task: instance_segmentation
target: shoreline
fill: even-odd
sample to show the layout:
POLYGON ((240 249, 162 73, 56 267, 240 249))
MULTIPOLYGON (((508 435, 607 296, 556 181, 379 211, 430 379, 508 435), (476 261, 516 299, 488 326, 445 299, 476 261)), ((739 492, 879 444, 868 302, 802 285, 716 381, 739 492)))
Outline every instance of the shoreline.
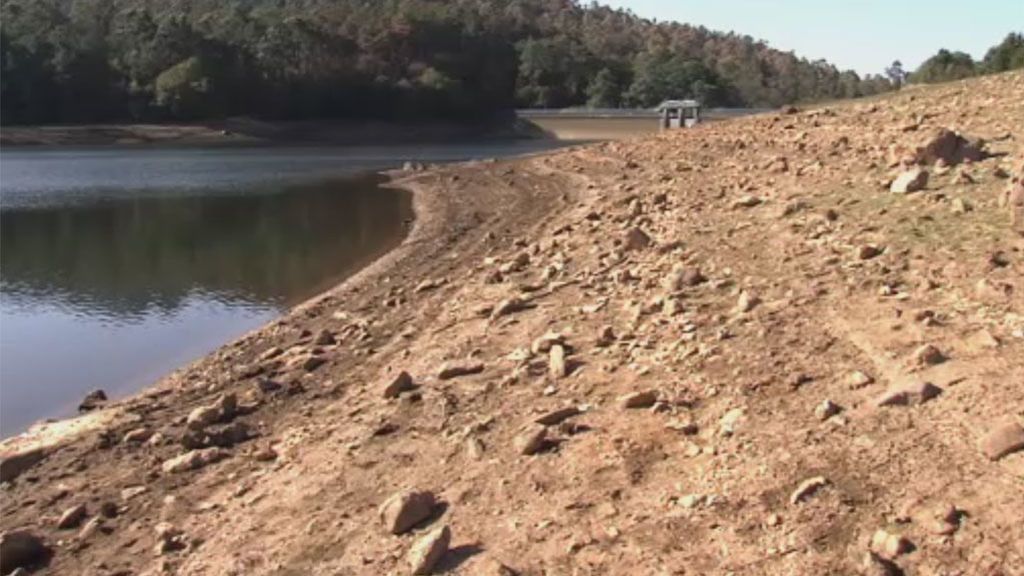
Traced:
POLYGON ((436 122, 408 123, 377 121, 324 120, 320 121, 264 121, 246 118, 204 122, 19 126, 4 126, 0 131, 0 149, 9 150, 84 148, 123 148, 305 146, 331 145, 336 146, 418 144, 439 143, 487 138, 500 139, 532 139, 549 137, 541 129, 522 119, 476 123, 436 122))

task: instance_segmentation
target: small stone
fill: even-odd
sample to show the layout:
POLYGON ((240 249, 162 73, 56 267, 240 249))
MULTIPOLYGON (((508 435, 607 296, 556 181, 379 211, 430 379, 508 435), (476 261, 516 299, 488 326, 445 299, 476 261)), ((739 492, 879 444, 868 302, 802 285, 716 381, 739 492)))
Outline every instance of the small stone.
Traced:
POLYGON ((88 540, 104 528, 104 520, 100 517, 96 517, 89 520, 82 528, 77 535, 77 538, 82 541, 88 540))
POLYGON ((442 381, 464 376, 478 374, 484 371, 484 363, 476 361, 466 361, 462 362, 449 362, 442 365, 438 372, 438 378, 442 381))
POLYGON ((649 247, 652 243, 652 241, 648 234, 639 228, 635 227, 627 231, 625 241, 625 248, 629 251, 641 250, 649 247))
POLYGON ((746 195, 734 201, 731 206, 733 209, 744 208, 750 208, 755 207, 763 203, 762 199, 756 196, 750 195, 746 195))
POLYGON ((912 357, 914 363, 920 366, 926 366, 940 364, 948 359, 938 348, 931 344, 925 344, 915 350, 912 357))
POLYGON ((569 406, 551 411, 541 416, 535 420, 536 423, 545 426, 554 426, 559 424, 567 419, 577 415, 581 413, 580 409, 575 406, 569 406))
POLYGON ((193 450, 164 462, 162 468, 165 473, 181 473, 202 468, 208 465, 224 459, 230 456, 228 452, 220 448, 214 447, 202 449, 193 450))
POLYGON ((319 346, 325 346, 332 345, 336 343, 334 335, 331 331, 325 329, 319 331, 313 341, 313 344, 319 346))
POLYGON ((314 371, 321 366, 326 363, 326 359, 322 356, 315 354, 311 354, 306 356, 302 359, 300 364, 303 370, 310 372, 314 371))
POLYGON ((526 456, 534 455, 544 449, 548 445, 547 434, 547 427, 542 425, 530 425, 515 438, 515 445, 516 451, 520 454, 526 456))
POLYGON ((1010 422, 999 426, 992 430, 982 439, 980 444, 982 452, 991 460, 995 461, 1015 452, 1024 450, 1024 428, 1018 422, 1010 422))
POLYGON ((736 433, 737 427, 745 414, 745 409, 741 408, 734 408, 725 413, 719 420, 719 433, 723 436, 730 436, 736 433))
POLYGON ((842 412, 842 408, 827 398, 815 408, 815 414, 818 419, 824 421, 842 412))
POLYGON ((102 407, 107 402, 108 398, 105 392, 101 388, 88 393, 81 402, 78 407, 78 412, 88 412, 102 407))
POLYGON ((928 382, 915 382, 905 385, 892 387, 876 399, 875 404, 880 407, 891 406, 909 406, 922 404, 936 397, 941 394, 942 389, 928 382))
POLYGON ((402 371, 384 387, 383 393, 383 397, 387 399, 397 398, 404 392, 413 390, 415 387, 412 377, 407 372, 402 371))
POLYGON ((922 190, 926 187, 929 179, 929 175, 928 171, 918 167, 912 169, 902 173, 893 181, 890 187, 890 191, 894 193, 910 193, 922 190))
POLYGON ((890 533, 882 528, 874 533, 871 540, 871 550, 883 558, 894 559, 911 551, 914 547, 909 540, 902 535, 890 533))
POLYGON ((502 301, 492 309, 490 316, 492 320, 504 316, 527 309, 531 306, 528 302, 518 297, 512 297, 502 301))
POLYGON ((396 493, 384 502, 379 509, 379 516, 386 530, 392 534, 399 535, 409 531, 417 525, 426 520, 432 515, 436 504, 436 498, 431 492, 423 491, 407 491, 396 493))
POLYGON ((603 348, 610 346, 616 342, 616 336, 613 327, 605 325, 601 330, 596 341, 596 345, 603 348))
POLYGON ((531 346, 531 351, 535 354, 547 353, 555 345, 564 345, 565 341, 564 336, 560 334, 552 332, 549 332, 534 340, 531 346))
POLYGON ((57 528, 62 530, 66 529, 70 529, 78 527, 87 515, 87 511, 84 504, 79 504, 65 511, 61 516, 57 523, 57 528))
POLYGON ((858 370, 853 372, 848 376, 847 381, 848 387, 851 389, 858 389, 863 388, 873 383, 874 383, 874 378, 866 373, 858 370))
POLYGON ((129 431, 124 435, 123 440, 124 443, 133 444, 142 444, 152 436, 152 431, 145 427, 141 427, 129 431))
POLYGON ((560 379, 565 377, 568 372, 565 355, 565 350, 563 346, 558 344, 551 346, 549 354, 549 374, 554 379, 560 379))
POLYGON ((50 550, 40 538, 28 530, 13 530, 0 533, 0 573, 7 574, 18 569, 30 567, 43 561, 50 554, 50 550))
POLYGON ((412 575, 426 575, 431 573, 434 568, 447 552, 451 541, 451 529, 446 525, 429 533, 416 542, 409 552, 408 559, 412 575))
POLYGON ((157 534, 157 542, 154 547, 154 551, 155 555, 160 556, 173 552, 184 550, 187 546, 183 532, 179 529, 167 522, 162 522, 156 525, 155 530, 157 534))
POLYGON ((739 313, 746 313, 752 311, 761 301, 758 296, 747 291, 743 291, 739 296, 735 310, 739 313))
POLYGON ((825 477, 819 476, 804 480, 791 495, 790 502, 795 505, 807 500, 819 490, 829 484, 828 480, 825 477))
POLYGON ((635 392, 618 397, 618 403, 622 409, 639 409, 648 408, 652 406, 657 402, 658 396, 657 392, 653 390, 647 390, 645 391, 635 392))
POLYGON ((766 525, 772 527, 779 526, 782 522, 781 517, 777 514, 773 513, 768 516, 766 520, 766 525))
POLYGON ((861 260, 867 260, 872 259, 882 254, 883 250, 877 246, 868 244, 870 245, 862 245, 858 250, 858 258, 861 260))
POLYGON ((137 496, 147 492, 149 488, 139 485, 141 486, 130 486, 125 488, 121 490, 121 496, 122 500, 126 502, 131 500, 137 496))

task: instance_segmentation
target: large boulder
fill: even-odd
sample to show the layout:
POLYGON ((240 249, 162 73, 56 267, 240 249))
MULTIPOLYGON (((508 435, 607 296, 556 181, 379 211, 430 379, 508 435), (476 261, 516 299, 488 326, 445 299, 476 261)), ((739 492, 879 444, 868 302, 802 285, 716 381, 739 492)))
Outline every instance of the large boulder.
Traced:
POLYGON ((0 534, 0 573, 8 574, 20 568, 24 568, 40 564, 50 555, 51 551, 39 537, 27 530, 12 530, 0 534))
POLYGON ((951 166, 967 161, 975 162, 984 159, 987 155, 984 149, 984 142, 980 140, 974 140, 966 138, 958 133, 944 128, 936 131, 925 138, 917 149, 915 159, 918 164, 932 165, 941 160, 947 165, 951 166))

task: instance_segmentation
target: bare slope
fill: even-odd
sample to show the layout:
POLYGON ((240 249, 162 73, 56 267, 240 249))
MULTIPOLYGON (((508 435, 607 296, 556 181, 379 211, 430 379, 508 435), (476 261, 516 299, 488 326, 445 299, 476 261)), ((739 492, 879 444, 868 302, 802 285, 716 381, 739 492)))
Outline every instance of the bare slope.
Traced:
MULTIPOLYGON (((999 198, 1024 171, 1024 75, 1018 73, 910 91, 884 99, 787 114, 774 114, 517 161, 458 166, 407 176, 403 183, 416 190, 421 219, 409 243, 355 280, 121 405, 103 431, 56 451, 5 487, 3 528, 27 527, 55 551, 46 573, 309 574, 405 574, 430 555, 423 545, 445 546, 442 525, 450 528, 452 542, 433 569, 456 574, 1023 574, 1024 452, 1012 450, 1024 413, 1024 242, 999 198), (889 183, 943 127, 986 140, 990 158, 937 169, 929 157, 926 189, 907 194, 890 193, 889 183), (87 512, 67 529, 56 528, 61 513, 81 503, 87 512), (401 370, 409 373, 414 389, 384 397, 401 370), (394 493, 429 490, 436 505, 417 495, 382 506, 394 493)), ((954 139, 953 164, 967 144, 954 139)))

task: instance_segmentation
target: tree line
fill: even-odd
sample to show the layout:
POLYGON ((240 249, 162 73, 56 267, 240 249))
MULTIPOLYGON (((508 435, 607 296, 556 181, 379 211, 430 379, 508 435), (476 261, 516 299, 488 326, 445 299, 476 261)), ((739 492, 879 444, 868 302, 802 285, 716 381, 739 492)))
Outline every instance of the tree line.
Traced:
POLYGON ((912 83, 936 83, 963 79, 984 74, 997 73, 1017 69, 1024 68, 1024 33, 1010 33, 1001 43, 991 48, 981 61, 975 61, 971 55, 960 51, 941 50, 923 63, 907 79, 912 83))
POLYGON ((892 82, 883 75, 862 77, 821 60, 810 61, 773 48, 748 36, 640 18, 628 11, 565 0, 2 0, 0 24, 0 120, 5 124, 198 119, 242 115, 273 119, 343 117, 407 120, 419 118, 480 119, 517 107, 649 107, 669 97, 696 97, 709 106, 773 107, 796 101, 857 97, 891 90, 892 82))

